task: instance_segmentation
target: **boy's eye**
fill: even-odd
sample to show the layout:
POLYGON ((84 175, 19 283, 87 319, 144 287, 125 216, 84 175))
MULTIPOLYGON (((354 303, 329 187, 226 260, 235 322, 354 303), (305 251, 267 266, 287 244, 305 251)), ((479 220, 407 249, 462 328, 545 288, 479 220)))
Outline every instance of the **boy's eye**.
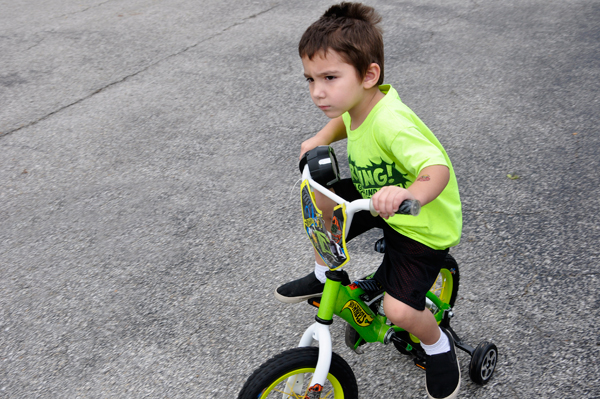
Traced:
POLYGON ((333 80, 337 77, 333 76, 326 76, 325 79, 331 81, 329 80, 333 80))
POLYGON ((312 83, 313 81, 313 79, 312 78, 308 78, 307 76, 306 80, 308 83, 312 83))

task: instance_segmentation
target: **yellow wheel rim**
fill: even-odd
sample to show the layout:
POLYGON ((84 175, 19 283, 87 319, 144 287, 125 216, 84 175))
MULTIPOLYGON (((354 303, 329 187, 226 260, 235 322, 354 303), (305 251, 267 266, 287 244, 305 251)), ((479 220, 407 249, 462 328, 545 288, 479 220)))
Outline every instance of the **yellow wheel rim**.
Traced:
MULTIPOLYGON (((273 392, 282 394, 281 398, 290 399, 303 399, 307 394, 310 386, 305 387, 305 391, 300 394, 294 393, 292 388, 287 381, 282 388, 278 388, 277 386, 286 380, 295 375, 307 373, 314 373, 315 368, 299 368, 291 371, 283 375, 276 380, 263 391, 259 399, 264 399, 268 398, 269 394, 273 392), (286 390, 291 391, 291 393, 285 392, 286 390)), ((324 399, 343 399, 344 395, 342 387, 336 377, 329 373, 327 377, 328 380, 331 385, 331 389, 322 393, 324 399)))
POLYGON ((444 303, 449 303, 452 295, 453 287, 453 282, 452 273, 447 269, 441 269, 436 280, 430 290, 432 292, 444 303))

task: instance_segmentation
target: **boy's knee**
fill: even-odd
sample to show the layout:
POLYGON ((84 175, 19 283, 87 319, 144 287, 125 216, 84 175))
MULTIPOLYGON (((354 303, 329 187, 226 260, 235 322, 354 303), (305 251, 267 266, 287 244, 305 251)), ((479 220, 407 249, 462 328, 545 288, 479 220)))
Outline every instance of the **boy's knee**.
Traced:
POLYGON ((390 320, 396 325, 400 327, 405 328, 413 323, 415 316, 415 312, 418 312, 408 305, 388 295, 384 299, 384 310, 386 317, 390 320))
POLYGON ((323 212, 323 218, 326 220, 331 220, 334 207, 337 205, 333 200, 315 190, 314 194, 317 207, 323 212))

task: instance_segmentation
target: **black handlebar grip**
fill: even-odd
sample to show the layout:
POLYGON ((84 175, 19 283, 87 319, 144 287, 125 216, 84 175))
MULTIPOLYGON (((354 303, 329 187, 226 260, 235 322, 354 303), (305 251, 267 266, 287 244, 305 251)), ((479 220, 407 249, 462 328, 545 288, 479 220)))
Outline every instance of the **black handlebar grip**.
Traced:
POLYGON ((417 200, 406 200, 401 203, 401 204, 396 213, 396 214, 400 214, 416 216, 420 213, 421 206, 419 201, 417 200))

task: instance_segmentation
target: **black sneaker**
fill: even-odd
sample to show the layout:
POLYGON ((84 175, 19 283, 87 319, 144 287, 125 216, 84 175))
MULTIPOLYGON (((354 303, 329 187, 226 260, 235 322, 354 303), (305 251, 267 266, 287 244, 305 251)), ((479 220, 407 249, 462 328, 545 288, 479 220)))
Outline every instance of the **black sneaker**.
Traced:
POLYGON ((277 288, 274 295, 280 301, 286 303, 297 303, 310 298, 323 296, 322 294, 324 287, 324 283, 322 283, 318 280, 313 272, 304 277, 287 283, 277 288))
POLYGON ((460 387, 461 376, 460 369, 456 355, 454 341, 451 335, 446 330, 442 328, 443 333, 447 335, 450 343, 450 351, 445 353, 430 356, 426 355, 426 388, 429 398, 436 399, 449 399, 456 398, 460 387))

